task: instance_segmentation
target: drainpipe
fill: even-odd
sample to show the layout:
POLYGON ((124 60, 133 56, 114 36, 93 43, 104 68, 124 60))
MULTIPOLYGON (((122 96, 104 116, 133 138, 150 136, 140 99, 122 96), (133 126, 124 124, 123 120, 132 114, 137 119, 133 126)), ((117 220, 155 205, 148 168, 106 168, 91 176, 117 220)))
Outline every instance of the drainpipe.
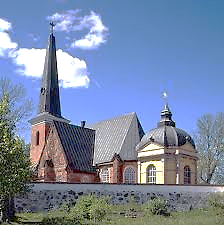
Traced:
POLYGON ((179 184, 180 183, 180 179, 179 175, 180 177, 179 170, 179 150, 176 150, 176 154, 175 152, 176 158, 175 156, 176 160, 176 184, 179 184))

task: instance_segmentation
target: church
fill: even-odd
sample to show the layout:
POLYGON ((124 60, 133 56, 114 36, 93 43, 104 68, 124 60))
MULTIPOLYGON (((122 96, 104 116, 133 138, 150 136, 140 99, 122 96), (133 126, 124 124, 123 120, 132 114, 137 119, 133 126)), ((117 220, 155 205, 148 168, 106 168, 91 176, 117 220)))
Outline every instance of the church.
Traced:
POLYGON ((122 115, 92 124, 87 125, 82 120, 80 126, 70 124, 69 120, 63 117, 61 113, 59 87, 57 67, 56 44, 54 35, 52 30, 49 37, 42 80, 40 89, 37 115, 29 121, 31 125, 31 138, 30 157, 33 167, 33 180, 36 182, 55 182, 78 183, 94 183, 101 182, 122 184, 120 183, 159 184, 196 184, 198 156, 193 139, 184 130, 176 128, 175 122, 172 119, 172 114, 167 103, 162 111, 160 120, 155 128, 145 133, 135 112, 122 115))

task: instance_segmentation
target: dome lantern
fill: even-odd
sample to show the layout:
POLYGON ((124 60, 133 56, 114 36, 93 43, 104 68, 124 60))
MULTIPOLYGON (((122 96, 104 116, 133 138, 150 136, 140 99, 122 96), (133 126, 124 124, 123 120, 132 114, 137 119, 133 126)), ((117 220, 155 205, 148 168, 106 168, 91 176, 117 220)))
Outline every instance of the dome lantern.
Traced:
POLYGON ((172 113, 170 109, 169 108, 168 103, 166 103, 163 110, 161 112, 161 118, 159 122, 157 123, 157 127, 166 126, 170 126, 175 127, 175 123, 172 119, 172 113))

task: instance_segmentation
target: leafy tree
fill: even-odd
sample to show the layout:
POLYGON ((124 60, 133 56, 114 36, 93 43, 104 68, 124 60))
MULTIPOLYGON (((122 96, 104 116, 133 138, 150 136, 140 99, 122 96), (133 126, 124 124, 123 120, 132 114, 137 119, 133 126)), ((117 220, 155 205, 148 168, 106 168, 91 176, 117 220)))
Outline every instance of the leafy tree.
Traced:
POLYGON ((197 129, 195 135, 194 133, 194 138, 199 155, 198 168, 198 183, 204 183, 208 184, 215 183, 224 183, 224 125, 224 113, 216 113, 215 116, 208 113, 203 115, 198 119, 197 124, 197 129))
POLYGON ((10 95, 4 94, 0 100, 0 220, 2 221, 11 220, 14 216, 14 209, 13 198, 15 194, 23 192, 27 190, 27 182, 30 178, 30 164, 27 156, 24 152, 24 144, 21 140, 15 133, 16 128, 14 119, 12 111, 10 109, 11 104, 9 96, 10 95))

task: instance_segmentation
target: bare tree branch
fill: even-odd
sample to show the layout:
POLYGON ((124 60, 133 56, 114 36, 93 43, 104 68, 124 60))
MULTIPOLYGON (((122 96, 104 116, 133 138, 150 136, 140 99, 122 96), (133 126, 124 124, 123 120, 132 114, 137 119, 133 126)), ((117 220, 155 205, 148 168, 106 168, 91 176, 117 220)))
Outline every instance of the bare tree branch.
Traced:
POLYGON ((26 97, 26 89, 25 89, 23 84, 21 83, 14 84, 10 79, 6 77, 2 77, 1 79, 0 77, 0 99, 2 99, 4 95, 8 94, 10 107, 10 112, 9 117, 13 119, 16 125, 17 132, 19 132, 22 130, 27 130, 29 126, 27 121, 28 119, 31 115, 34 109, 34 106, 31 98, 26 97))
MULTIPOLYGON (((220 168, 224 167, 224 113, 218 113, 214 116, 208 113, 203 115, 198 119, 197 124, 197 131, 193 135, 200 158, 198 164, 198 179, 199 183, 202 182, 210 184, 211 183, 217 183, 217 177, 221 177, 224 184, 224 175, 220 173, 219 175, 220 168)), ((220 184, 220 178, 219 181, 220 184)))

